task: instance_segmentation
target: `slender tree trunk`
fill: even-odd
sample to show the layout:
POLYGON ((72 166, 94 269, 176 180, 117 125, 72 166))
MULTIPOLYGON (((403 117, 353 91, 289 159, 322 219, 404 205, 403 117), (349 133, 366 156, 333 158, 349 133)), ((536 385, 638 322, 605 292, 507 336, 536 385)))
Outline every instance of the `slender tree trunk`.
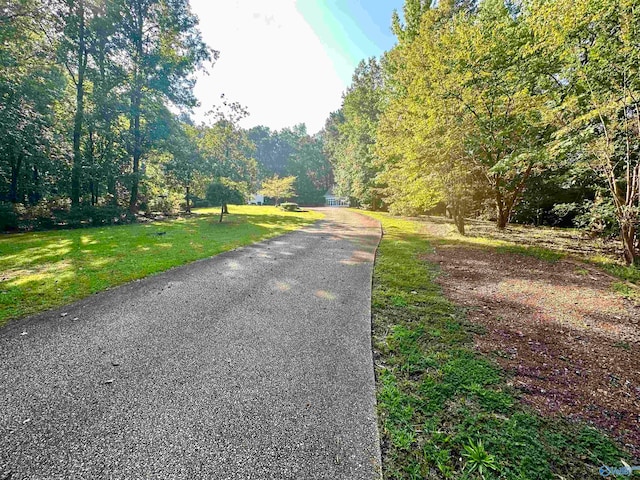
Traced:
POLYGON ((496 224, 498 229, 504 229, 509 221, 510 214, 505 197, 500 189, 500 184, 501 180, 499 177, 495 179, 494 192, 495 192, 496 212, 496 224))
POLYGON ((18 186, 19 176, 22 164, 22 160, 18 159, 15 163, 12 163, 11 168, 11 177, 9 193, 9 201, 12 203, 18 203, 18 186))
POLYGON ((222 206, 223 210, 224 215, 225 214, 226 214, 230 213, 228 211, 228 205, 225 201, 222 206))
POLYGON ((119 205, 118 204, 117 192, 116 185, 116 181, 115 177, 111 174, 110 173, 107 179, 107 191, 110 197, 110 203, 115 206, 119 205))
POLYGON ((33 166, 32 176, 33 184, 32 192, 29 199, 31 204, 34 205, 38 203, 41 197, 39 189, 40 187, 40 177, 38 169, 36 166, 33 166))
POLYGON ((86 64, 85 25, 84 0, 78 0, 77 6, 78 10, 77 14, 79 21, 78 44, 77 56, 78 62, 78 75, 76 87, 76 109, 74 119, 73 142, 73 160, 71 184, 71 196, 72 206, 78 206, 80 202, 82 162, 81 143, 84 109, 84 80, 86 64))
POLYGON ((454 208, 450 205, 447 205, 445 209, 445 217, 449 219, 453 219, 453 213, 452 208, 454 208))
POLYGON ((87 150, 86 155, 87 164, 91 167, 91 175, 89 181, 89 186, 91 198, 91 205, 94 206, 97 204, 97 198, 98 194, 97 189, 97 184, 95 164, 95 148, 93 126, 89 125, 88 134, 87 150))
POLYGON ((185 195, 186 203, 186 213, 189 214, 191 213, 190 202, 190 189, 189 185, 186 185, 186 197, 185 195))
POLYGON ((94 206, 97 204, 97 200, 96 183, 93 177, 92 177, 89 182, 89 188, 91 196, 91 205, 94 206))
POLYGON ((623 243, 624 253, 624 258, 627 265, 636 265, 638 262, 638 253, 636 247, 636 230, 631 221, 625 219, 621 223, 621 238, 623 243))
POLYGON ((456 201, 452 206, 452 210, 451 212, 458 231, 461 235, 465 236, 465 226, 464 211, 456 201))
POLYGON ((223 219, 224 211, 224 204, 222 204, 221 207, 220 215, 219 219, 219 223, 222 223, 223 219))
POLYGON ((133 141, 132 156, 132 179, 129 209, 131 213, 136 213, 138 200, 139 188, 139 174, 140 160, 142 156, 142 151, 141 112, 142 82, 141 78, 142 74, 143 44, 143 18, 141 5, 137 4, 136 21, 137 19, 137 28, 135 41, 134 74, 131 104, 131 121, 133 141))

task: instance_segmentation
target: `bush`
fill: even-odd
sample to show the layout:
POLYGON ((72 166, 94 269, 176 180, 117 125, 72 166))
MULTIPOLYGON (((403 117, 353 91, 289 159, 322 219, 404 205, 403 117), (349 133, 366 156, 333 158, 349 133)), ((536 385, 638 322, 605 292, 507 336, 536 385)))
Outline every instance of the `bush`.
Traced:
POLYGON ((18 216, 12 204, 3 202, 0 205, 0 231, 5 231, 14 230, 18 228, 18 216))
POLYGON ((148 204, 147 211, 152 212, 161 212, 164 214, 169 215, 178 213, 180 210, 181 200, 182 200, 180 196, 172 193, 167 196, 160 196, 149 199, 148 204))
POLYGON ((207 200, 196 196, 192 196, 191 199, 192 208, 206 208, 211 207, 211 203, 207 200))
POLYGON ((111 205, 101 206, 82 205, 78 207, 73 208, 68 212, 56 215, 56 222, 70 228, 77 228, 89 226, 95 226, 110 225, 128 222, 127 212, 120 207, 111 205))
POLYGON ((286 211, 298 211, 300 206, 296 203, 289 202, 285 202, 280 204, 280 208, 281 208, 286 211))

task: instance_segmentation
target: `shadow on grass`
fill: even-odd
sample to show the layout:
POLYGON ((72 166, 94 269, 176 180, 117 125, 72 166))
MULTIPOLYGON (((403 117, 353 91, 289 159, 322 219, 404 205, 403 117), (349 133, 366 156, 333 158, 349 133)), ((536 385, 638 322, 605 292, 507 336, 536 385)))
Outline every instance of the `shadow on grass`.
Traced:
POLYGON ((230 206, 231 215, 226 215, 223 223, 218 223, 218 212, 213 209, 200 211, 193 215, 172 220, 141 224, 17 234, 0 237, 0 325, 7 320, 68 303, 109 287, 124 283, 177 266, 297 229, 320 218, 316 213, 295 213, 281 212, 269 207, 255 209, 239 206, 230 206))

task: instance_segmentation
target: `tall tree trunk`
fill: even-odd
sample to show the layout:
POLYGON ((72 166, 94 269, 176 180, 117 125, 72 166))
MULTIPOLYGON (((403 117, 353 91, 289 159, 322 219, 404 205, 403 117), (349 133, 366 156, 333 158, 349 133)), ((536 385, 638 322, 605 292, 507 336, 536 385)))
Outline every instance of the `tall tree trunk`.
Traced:
POLYGON ((134 74, 131 103, 131 123, 133 138, 132 161, 132 181, 130 195, 129 209, 131 213, 136 213, 138 200, 139 188, 139 174, 140 160, 142 156, 142 135, 140 122, 141 116, 142 78, 143 42, 143 17, 141 4, 136 3, 136 23, 135 41, 134 74))
POLYGON ((132 99, 133 134, 132 176, 132 181, 130 193, 130 197, 129 210, 134 214, 137 210, 137 206, 139 191, 139 174, 140 160, 142 155, 141 146, 140 115, 140 92, 135 92, 132 99))
POLYGON ((77 13, 79 24, 78 41, 77 60, 78 76, 76 86, 76 110, 74 118, 73 143, 73 160, 71 184, 71 196, 72 206, 78 206, 80 201, 82 161, 81 144, 81 139, 83 123, 84 105, 84 80, 86 64, 85 25, 84 0, 78 0, 77 5, 77 13))
POLYGON ((224 211, 224 202, 221 206, 220 216, 219 219, 219 223, 222 223, 223 219, 224 211))
POLYGON ((189 214, 191 213, 190 202, 190 188, 188 184, 186 186, 186 193, 185 197, 186 201, 186 213, 189 214))

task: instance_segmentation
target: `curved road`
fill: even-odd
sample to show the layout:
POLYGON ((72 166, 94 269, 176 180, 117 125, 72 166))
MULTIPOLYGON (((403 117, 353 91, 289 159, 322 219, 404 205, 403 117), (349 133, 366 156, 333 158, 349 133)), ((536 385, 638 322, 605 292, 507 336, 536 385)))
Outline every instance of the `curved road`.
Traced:
POLYGON ((306 229, 205 260, 102 293, 67 307, 12 323, 0 330, 0 479, 379 479, 380 457, 376 421, 370 323, 371 275, 375 249, 380 239, 380 227, 373 219, 340 209, 322 209, 327 218, 306 229))

